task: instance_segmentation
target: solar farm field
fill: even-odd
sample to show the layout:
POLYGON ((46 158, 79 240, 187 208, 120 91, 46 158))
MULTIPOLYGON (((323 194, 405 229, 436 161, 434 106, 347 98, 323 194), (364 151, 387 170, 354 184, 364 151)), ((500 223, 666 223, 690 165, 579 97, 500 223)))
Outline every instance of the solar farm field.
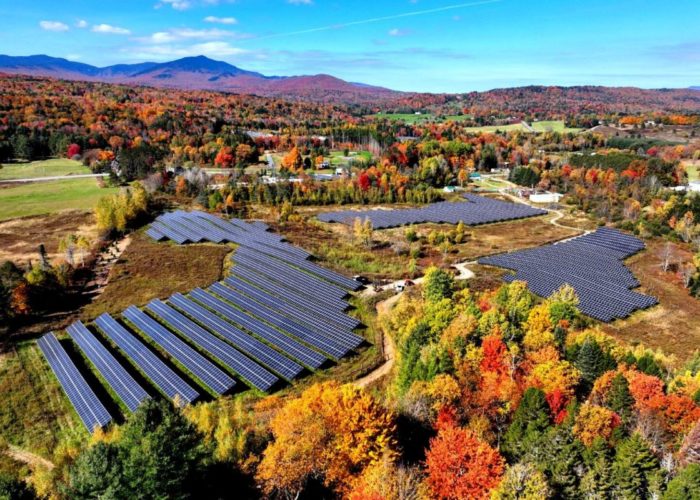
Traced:
POLYGON ((542 297, 548 297, 567 283, 574 288, 580 301, 579 308, 585 314, 606 323, 614 320, 628 317, 635 310, 648 308, 658 303, 656 298, 630 291, 640 284, 622 261, 643 249, 645 245, 636 238, 609 228, 602 228, 590 234, 552 245, 479 259, 479 263, 515 270, 515 274, 508 274, 503 279, 508 282, 518 280, 527 282, 531 291, 542 297))
MULTIPOLYGON (((308 374, 337 364, 340 360, 356 353, 367 341, 354 330, 363 325, 346 312, 348 292, 360 286, 357 282, 311 262, 308 253, 283 241, 268 231, 266 225, 235 220, 227 221, 205 213, 178 211, 160 216, 147 231, 150 238, 171 240, 163 246, 205 241, 235 243, 237 247, 232 259, 230 276, 204 289, 197 287, 186 294, 175 293, 165 300, 153 300, 143 309, 130 304, 121 314, 101 314, 93 324, 74 323, 66 330, 114 396, 132 413, 145 399, 156 395, 186 403, 239 391, 246 387, 262 392, 276 390, 308 374), (149 384, 143 387, 132 375, 136 373, 149 384)), ((111 406, 100 400, 53 334, 49 333, 39 339, 39 345, 68 398, 88 430, 106 425, 114 416, 106 409, 111 406)))
POLYGON ((464 195, 466 201, 458 202, 439 202, 418 209, 388 210, 345 211, 323 213, 318 216, 319 220, 330 223, 337 222, 351 225, 358 216, 362 220, 370 219, 374 229, 382 229, 412 224, 418 224, 430 222, 456 224, 460 222, 470 226, 503 221, 526 218, 546 214, 544 210, 533 208, 527 205, 511 203, 469 194, 464 195))

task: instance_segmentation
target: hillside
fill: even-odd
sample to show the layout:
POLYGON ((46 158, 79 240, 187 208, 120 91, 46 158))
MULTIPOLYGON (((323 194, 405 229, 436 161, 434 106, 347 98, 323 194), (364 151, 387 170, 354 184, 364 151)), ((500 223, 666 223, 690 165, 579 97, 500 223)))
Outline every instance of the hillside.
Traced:
POLYGON ((120 83, 189 90, 212 90, 290 98, 302 98, 323 102, 333 101, 359 103, 371 103, 378 99, 398 98, 399 92, 375 86, 347 82, 329 75, 317 75, 284 77, 263 75, 259 73, 245 70, 225 62, 213 60, 204 56, 188 57, 164 63, 145 62, 136 64, 121 64, 99 68, 95 66, 43 55, 17 57, 0 55, 0 73, 19 74, 71 80, 98 81, 108 83, 120 83))

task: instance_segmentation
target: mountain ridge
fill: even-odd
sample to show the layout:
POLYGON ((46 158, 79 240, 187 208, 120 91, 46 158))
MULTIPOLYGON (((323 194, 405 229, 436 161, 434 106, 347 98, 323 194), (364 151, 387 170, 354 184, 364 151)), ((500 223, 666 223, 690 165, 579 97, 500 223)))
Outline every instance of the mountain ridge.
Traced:
POLYGON ((18 56, 0 55, 0 73, 50 77, 61 79, 95 81, 108 83, 131 84, 191 90, 208 90, 320 100, 337 99, 350 102, 371 102, 377 99, 399 97, 402 92, 362 83, 349 82, 333 76, 324 74, 292 76, 267 76, 260 73, 243 69, 223 61, 218 61, 202 55, 187 57, 165 62, 148 62, 100 67, 41 54, 29 56, 18 56))

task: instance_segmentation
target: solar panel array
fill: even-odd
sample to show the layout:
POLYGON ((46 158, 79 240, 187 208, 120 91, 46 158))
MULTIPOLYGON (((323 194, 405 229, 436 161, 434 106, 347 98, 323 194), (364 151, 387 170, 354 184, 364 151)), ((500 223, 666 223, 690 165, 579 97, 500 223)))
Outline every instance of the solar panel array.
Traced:
POLYGON ((39 339, 38 344, 52 370, 86 428, 91 432, 97 427, 101 428, 108 424, 112 418, 106 409, 97 397, 57 339, 52 331, 39 339))
POLYGON ((511 282, 515 280, 525 281, 532 292, 543 297, 548 297, 566 283, 571 285, 577 293, 581 312, 604 323, 627 317, 636 310, 647 308, 658 303, 656 298, 632 291, 639 283, 622 261, 645 247, 643 242, 637 238, 611 228, 600 228, 595 232, 559 243, 479 259, 479 263, 514 270, 515 274, 505 276, 504 281, 511 282))
MULTIPOLYGON (((94 332, 78 321, 66 329, 71 337, 130 411, 134 411, 148 395, 99 339, 100 335, 125 355, 126 359, 165 396, 189 404, 201 395, 178 373, 180 369, 214 394, 224 394, 236 386, 235 376, 251 387, 267 392, 271 391, 284 380, 292 381, 308 370, 318 370, 333 360, 347 356, 363 344, 364 338, 353 332, 360 324, 358 320, 346 314, 348 290, 354 290, 362 286, 353 280, 313 263, 306 252, 285 242, 270 232, 265 224, 234 219, 227 221, 207 213, 178 211, 160 216, 146 232, 156 240, 168 239, 180 243, 204 241, 237 243, 231 275, 205 290, 198 288, 186 294, 176 293, 166 300, 152 300, 143 310, 131 305, 122 314, 123 321, 118 321, 106 313, 94 320, 94 332), (175 362, 175 369, 167 363, 166 358, 175 362)), ((93 394, 90 400, 97 409, 102 405, 93 394)))
POLYGON ((323 213, 317 216, 319 220, 330 223, 335 222, 351 225, 356 218, 369 219, 375 229, 382 229, 411 224, 430 223, 445 223, 456 224, 460 222, 470 226, 503 221, 526 218, 545 214, 548 212, 524 204, 512 203, 485 197, 469 194, 464 194, 465 202, 440 202, 431 204, 421 208, 413 209, 385 210, 351 210, 323 213))

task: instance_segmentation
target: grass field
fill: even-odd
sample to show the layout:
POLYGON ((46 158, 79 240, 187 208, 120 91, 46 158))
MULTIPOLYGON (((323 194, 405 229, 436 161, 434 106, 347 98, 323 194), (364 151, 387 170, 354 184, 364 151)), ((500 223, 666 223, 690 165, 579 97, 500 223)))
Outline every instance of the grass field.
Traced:
POLYGON ((79 437, 84 433, 84 428, 62 392, 56 379, 52 374, 33 339, 20 342, 13 351, 0 355, 0 397, 2 401, 0 408, 0 437, 11 444, 50 459, 53 451, 62 437, 74 436, 79 437))
POLYGON ((686 169, 686 172, 688 177, 688 181, 696 181, 700 180, 700 161, 685 161, 681 163, 683 163, 686 169))
POLYGON ((142 306, 154 298, 166 298, 176 292, 186 292, 196 287, 205 287, 220 279, 223 273, 224 259, 232 250, 230 246, 213 244, 181 245, 154 242, 145 235, 137 233, 132 236, 132 241, 111 270, 106 288, 94 301, 83 309, 81 317, 85 319, 92 319, 105 312, 112 313, 120 313, 130 305, 142 306))
MULTIPOLYGON (((564 121, 540 121, 530 124, 536 133, 542 133, 550 131, 562 133, 566 133, 570 132, 575 133, 580 131, 580 129, 568 128, 565 125, 564 121)), ((491 126, 469 127, 465 129, 467 132, 480 133, 486 132, 489 133, 494 133, 498 131, 503 132, 522 131, 526 131, 526 129, 521 123, 516 124, 491 126)))
POLYGON ((90 169, 84 166, 79 162, 67 159, 51 159, 47 160, 24 163, 3 164, 0 170, 0 181, 4 180, 58 176, 81 174, 91 174, 90 169))
POLYGON ((0 188, 0 221, 21 217, 54 213, 65 210, 92 210, 101 196, 117 192, 117 188, 100 188, 95 179, 90 178, 75 179, 15 185, 0 188))
POLYGON ((408 113, 379 113, 367 116, 370 118, 381 119, 388 119, 394 121, 402 121, 408 124, 412 124, 436 119, 434 115, 427 113, 420 114, 408 113))
MULTIPOLYGON (((700 346, 700 300, 691 297, 675 273, 662 271, 660 256, 664 241, 647 242, 647 249, 629 259, 627 265, 642 285, 637 291, 657 297, 660 304, 650 309, 634 313, 630 318, 604 326, 605 331, 620 339, 632 344, 641 343, 648 347, 661 350, 668 354, 675 355, 680 362, 687 360, 700 346)), ((693 255, 677 246, 676 251, 688 261, 693 255)))

